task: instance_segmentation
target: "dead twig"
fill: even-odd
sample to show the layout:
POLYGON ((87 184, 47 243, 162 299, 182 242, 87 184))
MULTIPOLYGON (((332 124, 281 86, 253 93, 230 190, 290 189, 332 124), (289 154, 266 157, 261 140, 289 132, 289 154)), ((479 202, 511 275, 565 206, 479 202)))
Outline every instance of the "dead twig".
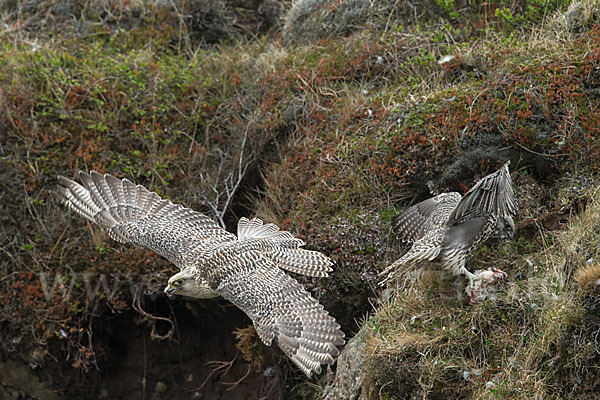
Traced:
POLYGON ((212 190, 214 196, 211 201, 206 194, 201 194, 205 203, 209 208, 213 216, 222 227, 226 227, 224 220, 225 215, 229 209, 250 165, 254 162, 254 154, 251 150, 248 155, 245 151, 248 136, 250 123, 248 123, 245 130, 240 147, 240 151, 235 169, 229 171, 223 180, 221 178, 224 174, 227 167, 227 155, 220 150, 215 150, 219 158, 219 164, 214 182, 207 182, 208 178, 203 175, 203 180, 212 190))
POLYGON ((172 338, 173 334, 175 330, 175 324, 171 319, 157 316, 151 314, 145 311, 141 306, 140 302, 141 298, 136 291, 133 302, 132 303, 132 307, 139 313, 148 321, 153 321, 151 335, 151 339, 156 339, 163 340, 172 338), (158 334, 156 331, 156 320, 165 321, 171 325, 167 333, 163 335, 158 334))

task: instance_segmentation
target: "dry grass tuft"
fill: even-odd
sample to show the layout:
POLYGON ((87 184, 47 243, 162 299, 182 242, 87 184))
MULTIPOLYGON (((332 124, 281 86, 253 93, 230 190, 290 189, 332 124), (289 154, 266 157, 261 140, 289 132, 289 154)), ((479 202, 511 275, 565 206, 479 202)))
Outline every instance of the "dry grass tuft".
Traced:
POLYGON ((556 43, 571 40, 579 34, 593 25, 594 21, 598 16, 600 12, 600 8, 597 2, 593 0, 577 0, 572 2, 564 12, 555 13, 548 21, 546 26, 540 30, 541 36, 546 38, 548 43, 552 42, 556 43))
POLYGON ((587 291, 594 291, 600 289, 600 264, 596 264, 594 265, 589 265, 581 267, 577 270, 575 275, 575 279, 581 288, 587 291))
POLYGON ((245 328, 236 329, 234 332, 237 340, 236 347, 242 354, 244 359, 254 367, 257 371, 261 370, 265 362, 265 346, 259 338, 255 329, 252 325, 245 328))

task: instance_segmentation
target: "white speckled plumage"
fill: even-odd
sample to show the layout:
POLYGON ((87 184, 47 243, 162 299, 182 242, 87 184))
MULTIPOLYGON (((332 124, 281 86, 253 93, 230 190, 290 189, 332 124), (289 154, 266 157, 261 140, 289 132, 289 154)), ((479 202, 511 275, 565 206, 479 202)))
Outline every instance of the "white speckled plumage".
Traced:
POLYGON ((344 344, 344 335, 336 321, 296 280, 285 274, 282 270, 318 277, 326 277, 331 270, 332 261, 320 252, 302 249, 304 242, 273 224, 265 224, 259 219, 240 218, 237 236, 224 230, 211 219, 203 214, 161 198, 155 193, 126 179, 120 179, 92 171, 79 173, 82 185, 62 176, 58 177, 59 185, 55 193, 58 199, 70 209, 105 229, 112 238, 122 243, 138 244, 153 250, 178 266, 181 271, 169 279, 168 293, 203 298, 222 296, 240 308, 251 318, 258 333, 265 344, 270 345, 275 338, 280 348, 303 371, 310 377, 312 373, 320 373, 322 364, 332 364, 339 353, 337 346, 344 344))
POLYGON ((481 179, 462 197, 456 192, 444 193, 419 203, 406 209, 392 220, 392 226, 400 239, 413 245, 408 252, 384 270, 381 275, 386 277, 380 284, 384 284, 400 270, 404 270, 422 260, 439 262, 442 266, 456 274, 466 274, 473 288, 473 279, 479 279, 476 275, 467 270, 465 266, 467 258, 491 237, 511 237, 514 233, 514 223, 511 216, 517 214, 517 207, 508 166, 508 162, 497 171, 481 179))

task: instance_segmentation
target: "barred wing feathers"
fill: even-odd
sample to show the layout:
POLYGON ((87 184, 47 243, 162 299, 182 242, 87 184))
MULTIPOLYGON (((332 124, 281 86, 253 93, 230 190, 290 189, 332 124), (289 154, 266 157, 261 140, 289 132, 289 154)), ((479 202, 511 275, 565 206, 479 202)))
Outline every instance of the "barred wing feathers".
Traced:
POLYGON ((251 319, 261 340, 269 346, 275 338, 282 350, 294 363, 310 377, 313 372, 321 373, 321 364, 333 364, 335 357, 340 353, 336 346, 344 344, 344 335, 339 326, 318 301, 311 296, 299 283, 274 265, 272 261, 255 249, 244 253, 224 270, 218 271, 219 281, 216 290, 225 298, 245 312, 251 319))
POLYGON ((472 216, 487 215, 507 216, 516 214, 518 210, 509 169, 510 161, 507 161, 499 170, 480 179, 465 195, 457 206, 448 220, 448 226, 462 221, 472 216))
POLYGON ((439 195, 420 202, 406 209, 392 219, 392 228, 398 234, 398 238, 406 242, 413 243, 422 238, 427 232, 437 229, 447 222, 448 218, 461 199, 461 195, 453 191, 449 193, 443 193, 439 195))
POLYGON ((69 208, 105 229, 113 239, 126 243, 136 243, 155 251, 181 267, 189 254, 196 255, 198 247, 213 255, 205 259, 209 267, 196 271, 211 288, 245 312, 252 320, 263 342, 270 345, 274 338, 285 354, 309 376, 321 372, 321 364, 332 364, 339 353, 337 346, 344 344, 344 335, 339 326, 318 301, 295 280, 284 273, 283 269, 315 276, 327 276, 332 262, 321 253, 300 248, 305 243, 272 224, 265 224, 259 219, 241 219, 238 228, 238 237, 227 232, 206 216, 165 199, 139 185, 135 185, 126 179, 120 180, 109 175, 101 175, 95 172, 88 174, 81 172, 80 177, 83 185, 61 176, 55 195, 69 208))
POLYGON ((249 220, 243 216, 239 221, 238 226, 238 240, 242 241, 257 240, 261 240, 265 247, 265 253, 278 267, 287 271, 309 276, 318 277, 327 277, 332 270, 331 266, 333 263, 329 258, 320 252, 300 248, 305 244, 303 240, 296 238, 288 231, 282 231, 275 225, 271 223, 263 224, 263 221, 257 218, 249 220))
POLYGON ((58 177, 59 185, 55 192, 56 197, 70 209, 105 229, 112 238, 122 243, 132 243, 141 245, 155 251, 180 267, 186 254, 200 246, 212 247, 215 243, 236 240, 235 236, 221 228, 218 224, 205 215, 160 197, 154 192, 149 191, 141 185, 136 185, 127 179, 118 179, 108 174, 102 175, 93 171, 89 174, 80 171, 79 176, 83 185, 62 176, 58 177))

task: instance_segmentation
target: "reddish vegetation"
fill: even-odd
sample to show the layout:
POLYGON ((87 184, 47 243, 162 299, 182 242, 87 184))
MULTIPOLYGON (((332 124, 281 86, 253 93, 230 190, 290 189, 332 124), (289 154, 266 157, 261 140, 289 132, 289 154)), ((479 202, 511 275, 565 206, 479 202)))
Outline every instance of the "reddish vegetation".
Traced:
MULTIPOLYGON (((411 175, 426 171, 432 176, 442 171, 449 159, 460 154, 460 142, 468 138, 487 140, 486 136, 498 137, 498 143, 514 152, 529 152, 545 156, 557 163, 571 162, 584 163, 591 170, 597 170, 600 153, 600 129, 597 122, 600 117, 591 104, 595 102, 593 92, 599 84, 600 53, 596 47, 600 40, 600 27, 596 24, 588 36, 574 43, 566 58, 563 53, 548 60, 528 60, 527 64, 508 71, 500 68, 503 64, 495 64, 497 56, 490 60, 493 66, 487 76, 465 93, 464 88, 447 90, 440 95, 427 107, 420 107, 413 111, 414 116, 399 127, 396 134, 392 135, 389 150, 382 161, 373 160, 375 171, 389 184, 402 186, 411 180, 411 175), (590 39, 594 50, 581 57, 581 48, 588 48, 590 39), (418 159, 412 158, 413 154, 420 154, 418 159)), ((502 57, 513 56, 505 52, 502 57)))

